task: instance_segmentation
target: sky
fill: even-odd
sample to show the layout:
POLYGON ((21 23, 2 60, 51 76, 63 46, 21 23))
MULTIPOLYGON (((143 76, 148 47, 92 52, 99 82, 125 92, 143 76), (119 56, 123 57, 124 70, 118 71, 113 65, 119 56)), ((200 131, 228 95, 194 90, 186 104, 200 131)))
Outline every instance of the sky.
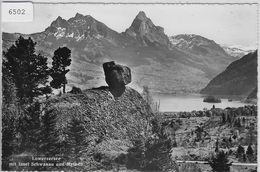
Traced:
POLYGON ((192 4, 120 4, 88 4, 84 3, 78 4, 48 4, 34 3, 34 18, 32 22, 2 23, 2 31, 11 33, 15 32, 28 34, 43 31, 59 16, 67 20, 75 16, 77 12, 84 15, 90 15, 100 22, 102 22, 112 29, 120 33, 125 31, 129 27, 139 11, 144 11, 149 19, 150 18, 155 25, 163 27, 166 35, 173 36, 180 34, 197 34, 212 40, 219 44, 236 45, 245 45, 258 46, 258 8, 257 4, 192 4))

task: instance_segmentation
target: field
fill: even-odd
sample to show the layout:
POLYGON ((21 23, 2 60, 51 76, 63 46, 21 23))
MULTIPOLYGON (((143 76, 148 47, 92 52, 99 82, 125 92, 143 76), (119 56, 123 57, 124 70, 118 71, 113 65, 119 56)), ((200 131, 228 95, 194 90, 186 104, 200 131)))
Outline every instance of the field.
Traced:
POLYGON ((235 163, 235 165, 232 165, 230 169, 235 172, 250 171, 256 170, 256 154, 254 153, 254 157, 249 159, 250 158, 243 159, 237 155, 238 146, 241 145, 245 150, 244 154, 246 154, 247 149, 250 142, 254 152, 258 152, 257 151, 257 117, 253 116, 243 113, 242 113, 235 117, 235 120, 230 123, 226 123, 222 115, 218 115, 197 117, 196 115, 191 115, 191 114, 186 117, 176 115, 172 115, 167 114, 166 122, 167 121, 175 126, 175 132, 168 132, 176 139, 177 147, 172 148, 172 158, 180 164, 184 162, 187 164, 187 160, 199 166, 201 170, 206 171, 211 171, 211 167, 207 164, 203 164, 203 162, 207 162, 213 155, 216 155, 216 151, 222 151, 226 152, 229 156, 229 162, 235 163))

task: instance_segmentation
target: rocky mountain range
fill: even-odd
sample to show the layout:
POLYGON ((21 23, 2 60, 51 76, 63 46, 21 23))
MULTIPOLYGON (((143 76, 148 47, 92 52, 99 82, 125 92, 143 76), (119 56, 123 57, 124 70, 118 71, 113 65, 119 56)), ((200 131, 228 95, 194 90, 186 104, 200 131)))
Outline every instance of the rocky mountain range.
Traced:
POLYGON ((216 55, 223 56, 228 56, 228 54, 224 51, 225 50, 212 40, 210 40, 201 36, 192 34, 180 34, 182 35, 172 36, 171 35, 170 40, 173 46, 194 54, 201 55, 205 55, 209 54, 209 51, 213 51, 216 55))
POLYGON ((54 21, 42 32, 30 34, 14 33, 3 33, 3 50, 6 51, 21 34, 24 37, 30 37, 37 43, 36 47, 37 51, 47 57, 50 65, 53 53, 58 47, 67 46, 72 52, 72 64, 70 67, 70 71, 67 75, 69 87, 75 86, 83 89, 106 85, 102 68, 103 62, 113 61, 130 67, 132 71, 132 82, 129 86, 139 90, 144 86, 148 86, 152 92, 171 93, 185 93, 198 92, 208 84, 210 80, 223 71, 232 62, 239 58, 230 55, 224 51, 224 49, 213 41, 197 35, 181 35, 170 37, 165 34, 163 28, 154 24, 151 19, 147 17, 145 13, 141 11, 135 18, 130 26, 125 32, 119 33, 106 26, 105 24, 95 19, 89 15, 85 16, 77 13, 76 15, 68 20, 63 19, 59 17, 54 21))
MULTIPOLYGON (((240 59, 230 64, 226 69, 226 70, 221 73, 210 81, 210 83, 200 92, 203 94, 226 95, 243 95, 248 96, 254 90, 255 94, 256 93, 257 81, 257 51, 253 52, 255 53, 250 53, 244 56, 240 59)), ((255 95, 256 98, 256 94, 255 95)))

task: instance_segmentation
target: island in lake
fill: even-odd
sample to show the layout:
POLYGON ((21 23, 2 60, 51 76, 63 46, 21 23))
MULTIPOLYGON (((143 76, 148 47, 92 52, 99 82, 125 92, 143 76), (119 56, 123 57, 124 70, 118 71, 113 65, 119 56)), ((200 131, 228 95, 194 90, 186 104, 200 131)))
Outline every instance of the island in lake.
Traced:
POLYGON ((210 95, 211 96, 206 96, 208 97, 204 98, 203 102, 217 103, 221 103, 221 99, 217 97, 210 95))

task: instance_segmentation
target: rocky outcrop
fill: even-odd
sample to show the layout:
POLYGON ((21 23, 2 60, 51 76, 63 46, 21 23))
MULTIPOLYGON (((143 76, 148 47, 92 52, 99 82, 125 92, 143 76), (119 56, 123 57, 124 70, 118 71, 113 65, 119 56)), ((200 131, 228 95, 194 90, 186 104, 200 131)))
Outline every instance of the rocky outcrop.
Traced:
POLYGON ((232 63, 227 67, 225 71, 221 73, 210 81, 210 82, 205 88, 201 90, 201 94, 222 95, 248 95, 256 88, 257 84, 257 51, 253 52, 255 53, 251 53, 232 63))
POLYGON ((124 66, 117 64, 116 65, 114 61, 110 61, 112 62, 107 62, 103 64, 103 68, 105 75, 105 79, 110 88, 117 88, 124 87, 131 82, 131 69, 126 66, 124 66))
POLYGON ((152 111, 150 107, 147 103, 138 92, 133 89, 129 87, 126 87, 124 92, 121 96, 116 99, 110 94, 110 89, 104 86, 99 88, 86 90, 83 91, 82 94, 70 94, 70 93, 61 95, 61 97, 54 97, 48 100, 49 104, 51 105, 52 113, 58 114, 57 123, 57 130, 66 129, 68 128, 62 128, 70 122, 73 117, 81 119, 82 123, 85 127, 86 131, 84 132, 89 133, 89 137, 92 142, 102 139, 104 140, 109 139, 124 139, 128 140, 138 134, 137 132, 142 133, 139 129, 143 130, 145 129, 143 125, 148 122, 147 118, 152 115, 152 111))
POLYGON ((114 97, 119 97, 123 94, 125 90, 125 86, 131 82, 131 69, 126 66, 124 66, 117 64, 116 65, 114 61, 110 61, 112 62, 107 62, 103 64, 103 69, 105 74, 105 78, 106 82, 109 86, 110 91, 114 97))

